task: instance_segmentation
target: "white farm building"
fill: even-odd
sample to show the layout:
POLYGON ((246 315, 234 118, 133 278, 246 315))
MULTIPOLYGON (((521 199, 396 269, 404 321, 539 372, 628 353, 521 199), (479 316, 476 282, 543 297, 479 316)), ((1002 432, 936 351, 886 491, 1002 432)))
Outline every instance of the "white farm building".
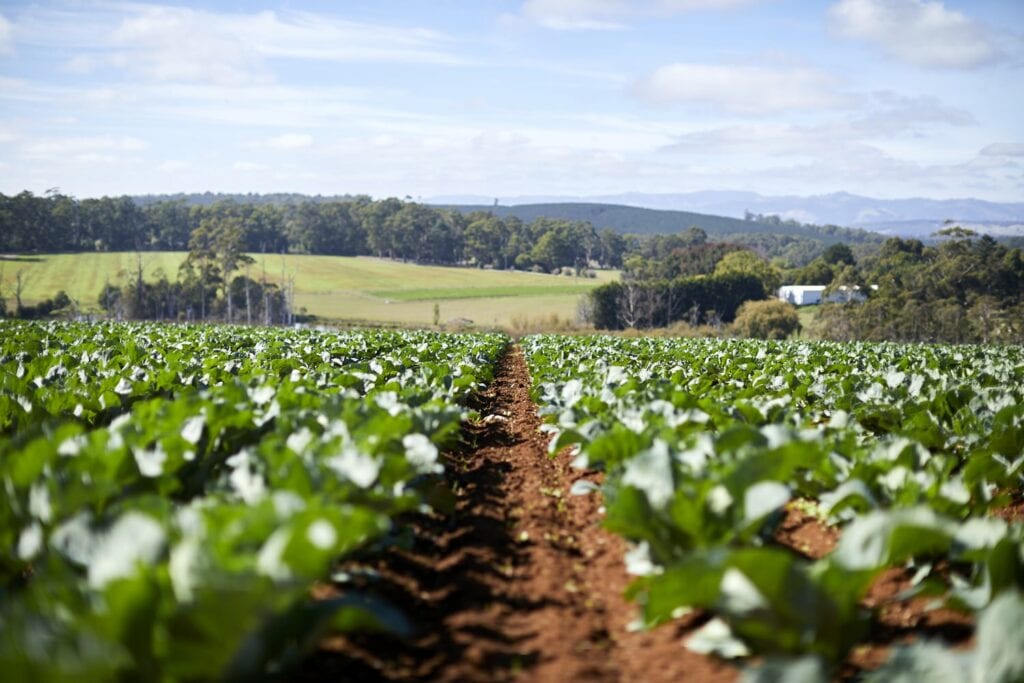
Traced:
POLYGON ((866 297, 860 291, 859 287, 850 288, 845 286, 840 287, 826 296, 824 292, 827 286, 819 285, 784 285, 778 290, 777 297, 781 300, 797 306, 820 304, 824 301, 828 303, 847 303, 864 301, 866 297))

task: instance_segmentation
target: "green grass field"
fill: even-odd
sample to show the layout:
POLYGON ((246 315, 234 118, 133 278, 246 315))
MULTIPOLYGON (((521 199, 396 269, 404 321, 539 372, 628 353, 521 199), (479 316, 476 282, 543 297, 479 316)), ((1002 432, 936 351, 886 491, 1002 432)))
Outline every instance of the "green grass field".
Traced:
POLYGON ((801 327, 798 337, 804 339, 811 339, 820 338, 820 321, 817 320, 817 314, 820 309, 820 305, 809 305, 798 307, 797 311, 801 327))
MULTIPOLYGON (((376 322, 418 325, 431 325, 435 303, 439 306, 441 322, 464 318, 482 326, 509 325, 515 320, 548 318, 555 314, 564 320, 574 318, 579 297, 596 286, 617 278, 617 272, 602 271, 593 279, 519 272, 415 265, 366 257, 253 255, 257 262, 248 268, 251 277, 280 283, 284 277, 295 277, 296 305, 316 316, 332 320, 376 322)), ((21 271, 24 288, 21 299, 27 304, 37 303, 63 289, 84 308, 94 307, 105 283, 121 284, 132 278, 138 264, 136 253, 88 253, 72 254, 9 256, 1 258, 2 294, 13 307, 16 274, 21 271)), ((185 254, 177 252, 148 252, 140 255, 146 279, 156 278, 161 271, 173 280, 185 254)))

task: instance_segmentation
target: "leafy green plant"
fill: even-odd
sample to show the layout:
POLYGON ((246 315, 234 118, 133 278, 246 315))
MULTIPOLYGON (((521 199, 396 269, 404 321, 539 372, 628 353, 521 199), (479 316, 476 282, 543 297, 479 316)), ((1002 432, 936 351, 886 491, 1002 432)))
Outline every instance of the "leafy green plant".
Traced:
POLYGON ((0 480, 6 493, 0 507, 0 668, 17 680, 250 680, 284 675, 326 629, 409 631, 402 612, 370 595, 349 588, 332 600, 312 601, 307 591, 339 560, 390 533, 395 516, 435 502, 443 468, 438 452, 457 440, 460 422, 471 415, 465 401, 491 377, 493 362, 507 342, 503 336, 388 332, 349 332, 142 325, 31 324, 4 321, 0 348, 0 480))
POLYGON ((758 680, 776 680, 771 672, 794 666, 811 680, 830 675, 869 626, 871 614, 861 603, 873 579, 887 567, 909 567, 916 579, 908 595, 929 595, 954 608, 980 614, 1003 595, 1021 590, 1024 561, 1024 531, 992 517, 1024 483, 1024 350, 1018 347, 920 346, 756 341, 590 337, 567 338, 542 335, 523 339, 534 382, 533 394, 552 434, 551 452, 572 448, 577 466, 604 469, 605 526, 635 543, 626 565, 640 576, 630 589, 648 626, 666 622, 685 608, 707 609, 716 616, 694 639, 693 648, 735 657, 754 652, 768 657, 758 680), (843 530, 836 553, 814 563, 779 545, 773 536, 787 501, 811 500, 826 519, 843 530), (956 568, 947 575, 931 571, 940 560, 956 568))

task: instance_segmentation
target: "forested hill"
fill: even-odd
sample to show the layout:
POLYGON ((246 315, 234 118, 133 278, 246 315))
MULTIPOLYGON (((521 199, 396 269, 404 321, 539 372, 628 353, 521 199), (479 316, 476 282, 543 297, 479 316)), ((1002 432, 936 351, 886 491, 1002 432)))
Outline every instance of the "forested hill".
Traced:
MULTIPOLYGON (((551 202, 508 206, 474 205, 433 205, 439 208, 455 209, 464 214, 483 211, 501 218, 514 216, 526 223, 541 218, 590 222, 597 229, 610 228, 621 234, 651 235, 679 233, 693 226, 701 227, 712 239, 723 239, 740 235, 766 234, 819 240, 827 245, 838 242, 851 244, 880 243, 885 237, 873 231, 829 225, 802 224, 792 220, 782 220, 773 215, 751 214, 748 220, 737 218, 678 210, 652 209, 618 204, 585 202, 551 202)), ((350 202, 370 197, 345 194, 328 196, 318 195, 312 196, 295 193, 251 194, 205 193, 136 196, 131 199, 141 207, 168 201, 182 202, 185 206, 208 206, 225 201, 248 205, 270 205, 289 206, 306 203, 350 202)))
MULTIPOLYGON (((465 214, 481 211, 490 213, 500 218, 515 216, 527 224, 539 218, 590 222, 596 229, 610 228, 621 234, 650 235, 667 235, 681 232, 693 226, 700 227, 713 239, 724 239, 755 235, 770 235, 819 240, 826 245, 841 242, 852 244, 879 244, 885 239, 881 234, 861 229, 805 224, 771 215, 751 214, 745 219, 677 210, 653 209, 617 204, 585 202, 551 202, 508 206, 472 205, 434 205, 438 208, 453 209, 465 214)), ((361 200, 368 201, 369 197, 352 195, 312 196, 295 193, 249 194, 205 193, 134 196, 132 201, 143 207, 166 201, 180 202, 186 206, 210 206, 224 201, 247 205, 265 205, 292 206, 304 203, 348 202, 361 200)))
POLYGON ((795 221, 784 221, 775 216, 753 216, 748 220, 676 210, 660 210, 612 204, 588 203, 545 203, 508 206, 454 205, 446 207, 468 214, 477 211, 489 212, 500 218, 514 216, 527 223, 539 218, 559 219, 590 222, 596 229, 610 228, 621 234, 675 234, 694 226, 701 228, 713 239, 723 239, 740 235, 767 234, 814 239, 829 244, 840 242, 851 244, 879 243, 885 239, 881 234, 859 229, 801 224, 795 221))

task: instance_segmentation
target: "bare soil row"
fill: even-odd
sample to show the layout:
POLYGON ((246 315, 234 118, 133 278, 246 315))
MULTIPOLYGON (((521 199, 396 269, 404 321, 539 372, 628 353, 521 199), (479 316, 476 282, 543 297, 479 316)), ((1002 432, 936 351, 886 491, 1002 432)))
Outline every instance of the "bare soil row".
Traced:
MULTIPOLYGON (((513 345, 499 362, 495 379, 477 398, 481 420, 464 428, 464 448, 446 454, 449 483, 457 496, 452 514, 417 515, 405 521, 414 538, 411 549, 390 549, 361 568, 374 577, 364 586, 403 609, 418 629, 411 640, 376 634, 326 639, 304 665, 301 680, 392 681, 496 681, 521 679, 535 681, 732 681, 737 671, 728 665, 683 649, 682 635, 700 625, 699 619, 643 633, 627 629, 637 610, 622 597, 630 578, 624 570, 625 541, 602 529, 599 495, 572 496, 569 487, 580 477, 600 482, 600 473, 570 469, 568 453, 550 459, 538 412, 530 397, 530 378, 521 350, 513 345)), ((336 595, 339 589, 327 584, 315 587, 317 597, 336 595)))

